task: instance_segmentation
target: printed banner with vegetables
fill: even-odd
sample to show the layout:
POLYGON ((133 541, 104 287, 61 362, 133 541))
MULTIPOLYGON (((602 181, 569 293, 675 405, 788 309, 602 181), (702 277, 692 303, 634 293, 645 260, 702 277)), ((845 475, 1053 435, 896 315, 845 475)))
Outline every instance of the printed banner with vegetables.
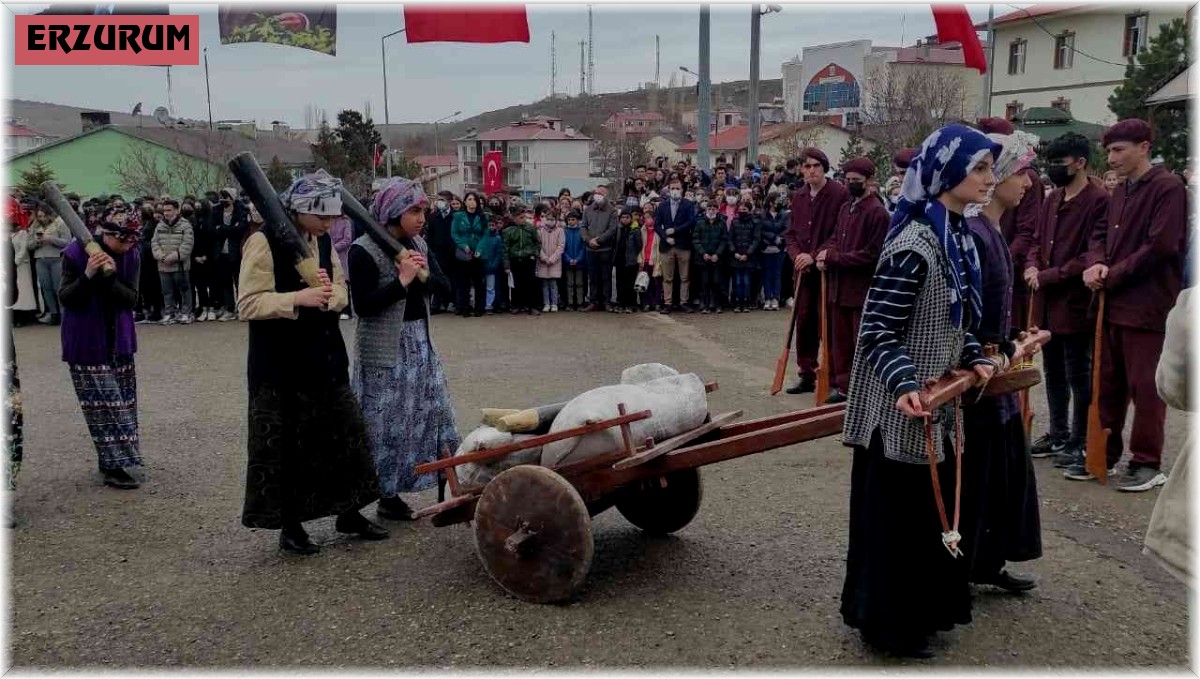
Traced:
POLYGON ((219 28, 221 44, 247 43, 268 43, 303 48, 329 55, 336 55, 336 5, 307 5, 299 7, 297 11, 285 11, 287 7, 273 6, 257 8, 249 5, 220 5, 219 10, 219 28))

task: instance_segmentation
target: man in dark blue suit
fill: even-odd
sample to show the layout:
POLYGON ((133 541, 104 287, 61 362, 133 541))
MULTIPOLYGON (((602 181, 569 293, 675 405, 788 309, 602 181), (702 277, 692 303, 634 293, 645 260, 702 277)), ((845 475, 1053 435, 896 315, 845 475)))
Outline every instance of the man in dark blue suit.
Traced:
POLYGON ((666 314, 671 312, 675 278, 678 272, 680 280, 680 305, 688 314, 694 311, 689 304, 689 274, 692 246, 692 230, 697 218, 695 202, 683 198, 681 181, 677 178, 670 181, 666 197, 660 204, 654 216, 654 228, 659 239, 660 264, 663 275, 663 302, 659 312, 666 314))

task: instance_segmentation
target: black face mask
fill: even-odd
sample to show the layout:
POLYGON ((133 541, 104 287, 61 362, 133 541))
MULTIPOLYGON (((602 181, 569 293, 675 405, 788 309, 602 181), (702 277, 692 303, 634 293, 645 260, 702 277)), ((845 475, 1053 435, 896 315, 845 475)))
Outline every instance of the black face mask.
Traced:
POLYGON ((850 195, 855 198, 860 198, 866 194, 866 188, 865 184, 857 182, 852 182, 847 184, 847 188, 850 195))
POLYGON ((1053 184, 1057 187, 1065 187, 1071 183, 1075 175, 1068 166, 1053 165, 1049 165, 1046 169, 1047 174, 1053 184))

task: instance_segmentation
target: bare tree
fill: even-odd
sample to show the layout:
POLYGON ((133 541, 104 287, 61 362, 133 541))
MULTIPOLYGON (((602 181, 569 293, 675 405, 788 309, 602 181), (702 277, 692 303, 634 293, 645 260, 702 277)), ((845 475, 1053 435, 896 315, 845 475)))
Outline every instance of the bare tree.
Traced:
POLYGON ((183 195, 190 194, 197 195, 229 185, 230 179, 224 163, 236 150, 227 135, 210 135, 205 135, 202 154, 184 152, 179 143, 175 142, 175 154, 164 154, 148 144, 138 143, 130 144, 110 167, 117 176, 117 187, 122 193, 138 195, 164 195, 177 188, 183 195))
POLYGON ((863 133, 879 142, 890 150, 916 145, 934 130, 949 122, 969 117, 968 96, 965 77, 961 69, 916 66, 906 67, 888 64, 870 67, 867 74, 862 113, 863 133))
POLYGON ((787 160, 799 158, 803 150, 819 144, 821 137, 821 127, 815 124, 785 124, 795 131, 779 135, 771 139, 760 148, 760 155, 765 155, 769 157, 772 164, 785 164, 787 160))
POLYGON ((616 133, 600 127, 593 136, 595 140, 594 155, 599 172, 602 176, 613 178, 615 182, 623 182, 624 178, 633 176, 636 166, 650 161, 643 137, 616 133))

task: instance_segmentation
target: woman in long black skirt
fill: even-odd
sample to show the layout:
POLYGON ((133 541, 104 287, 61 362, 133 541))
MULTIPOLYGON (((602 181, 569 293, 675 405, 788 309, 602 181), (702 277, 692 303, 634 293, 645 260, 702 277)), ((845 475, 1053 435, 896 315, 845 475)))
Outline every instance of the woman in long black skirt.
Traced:
POLYGON ((868 644, 899 656, 930 657, 929 639, 932 634, 972 620, 968 568, 955 529, 959 525, 954 499, 956 479, 954 454, 963 444, 952 405, 926 414, 918 392, 922 384, 961 364, 989 378, 996 365, 983 355, 971 331, 982 314, 980 264, 961 214, 969 203, 984 203, 995 180, 991 168, 1000 147, 981 133, 962 125, 949 125, 930 135, 905 176, 903 197, 893 219, 865 305, 850 381, 843 442, 854 448, 847 569, 840 608, 845 623, 860 630, 868 644), (945 512, 937 504, 934 487, 940 487, 945 512), (937 462, 931 470, 930 453, 937 462))

